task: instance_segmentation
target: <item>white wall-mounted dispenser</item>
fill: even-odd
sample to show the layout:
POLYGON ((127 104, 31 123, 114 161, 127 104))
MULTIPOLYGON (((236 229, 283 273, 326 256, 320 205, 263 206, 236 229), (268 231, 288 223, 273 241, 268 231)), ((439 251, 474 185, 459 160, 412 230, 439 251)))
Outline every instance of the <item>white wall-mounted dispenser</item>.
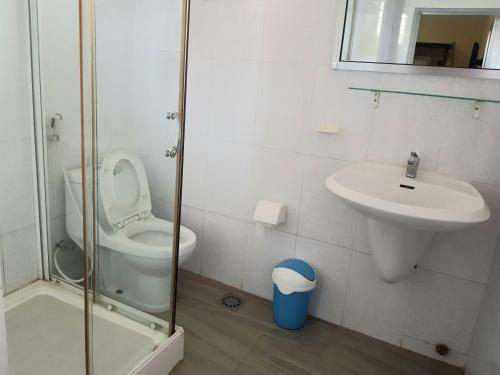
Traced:
POLYGON ((281 203, 263 200, 260 200, 257 205, 254 216, 255 221, 269 227, 275 226, 285 222, 286 218, 286 207, 281 203))

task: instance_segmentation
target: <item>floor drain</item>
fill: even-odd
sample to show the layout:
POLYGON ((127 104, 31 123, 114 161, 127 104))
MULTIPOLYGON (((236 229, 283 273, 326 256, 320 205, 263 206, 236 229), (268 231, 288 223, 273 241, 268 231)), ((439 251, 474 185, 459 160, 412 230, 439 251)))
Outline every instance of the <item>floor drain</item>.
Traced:
POLYGON ((123 291, 120 289, 118 289, 114 292, 119 295, 123 294, 123 291))
POLYGON ((232 310, 236 310, 237 309, 241 306, 243 302, 241 298, 237 296, 231 295, 227 295, 223 297, 221 301, 222 305, 232 310))

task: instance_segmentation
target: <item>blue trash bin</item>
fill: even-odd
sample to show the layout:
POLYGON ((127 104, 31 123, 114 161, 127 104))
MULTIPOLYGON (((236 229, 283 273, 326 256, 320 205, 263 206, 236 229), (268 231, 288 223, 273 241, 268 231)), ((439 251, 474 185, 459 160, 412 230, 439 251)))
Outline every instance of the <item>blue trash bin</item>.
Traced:
POLYGON ((288 259, 277 264, 273 270, 272 277, 274 284, 273 311, 274 322, 283 328, 293 330, 302 328, 306 322, 310 297, 316 284, 316 274, 313 268, 307 262, 296 259, 288 259))

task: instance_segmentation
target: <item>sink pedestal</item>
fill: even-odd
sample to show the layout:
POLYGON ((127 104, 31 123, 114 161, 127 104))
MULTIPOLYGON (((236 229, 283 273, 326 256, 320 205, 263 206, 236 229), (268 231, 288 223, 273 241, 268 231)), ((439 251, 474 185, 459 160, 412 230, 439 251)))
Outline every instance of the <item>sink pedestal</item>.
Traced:
POLYGON ((430 246, 435 233, 429 231, 410 229, 400 226, 396 226, 372 219, 368 218, 368 227, 370 246, 373 253, 375 263, 382 279, 388 283, 394 283, 401 280, 406 277, 414 267, 421 259, 430 246))

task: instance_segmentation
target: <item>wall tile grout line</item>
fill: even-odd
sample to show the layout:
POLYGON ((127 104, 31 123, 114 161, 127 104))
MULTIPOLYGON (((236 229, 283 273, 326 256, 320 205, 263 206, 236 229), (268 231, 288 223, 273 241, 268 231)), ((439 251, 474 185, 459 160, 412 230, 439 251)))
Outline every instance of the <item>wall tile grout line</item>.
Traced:
POLYGON ((345 286, 345 292, 343 298, 342 315, 341 313, 340 326, 344 326, 345 309, 346 305, 347 298, 348 296, 349 282, 351 276, 351 272, 353 260, 353 250, 350 251, 350 252, 348 269, 345 286))
POLYGON ((0 233, 0 237, 2 237, 17 233, 18 232, 29 229, 33 227, 35 227, 35 223, 33 223, 31 224, 8 232, 2 233, 0 233))
POLYGON ((406 308, 405 320, 402 331, 400 341, 400 346, 404 345, 403 344, 403 336, 405 335, 407 328, 409 317, 409 311, 411 304, 415 287, 415 282, 418 270, 418 269, 419 268, 415 269, 412 275, 411 288, 406 308))

